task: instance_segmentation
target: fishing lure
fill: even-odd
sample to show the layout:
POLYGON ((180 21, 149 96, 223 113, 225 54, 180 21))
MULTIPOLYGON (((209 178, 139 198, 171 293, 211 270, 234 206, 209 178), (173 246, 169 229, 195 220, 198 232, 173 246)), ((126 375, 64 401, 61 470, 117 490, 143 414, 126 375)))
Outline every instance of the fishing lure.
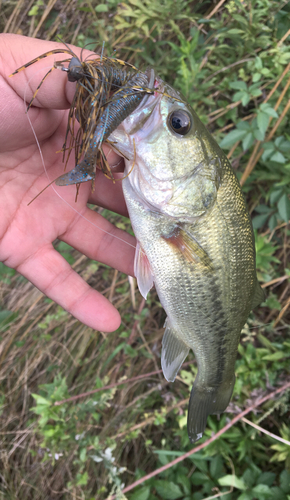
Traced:
POLYGON ((85 182, 89 180, 94 180, 96 171, 96 165, 100 164, 101 145, 120 124, 125 119, 137 108, 144 96, 144 86, 148 84, 148 78, 146 74, 138 73, 127 82, 127 86, 116 91, 111 99, 105 106, 100 106, 105 109, 100 115, 94 130, 93 136, 89 138, 88 145, 84 159, 76 165, 74 169, 60 177, 56 180, 56 184, 60 186, 85 182))
POLYGON ((157 89, 148 88, 149 83, 147 75, 139 71, 136 67, 117 58, 100 57, 88 58, 82 61, 82 53, 80 58, 66 45, 67 49, 55 49, 45 53, 17 69, 11 76, 15 75, 36 62, 50 55, 61 53, 69 54, 71 58, 55 63, 41 80, 28 105, 28 111, 44 81, 54 69, 60 69, 67 72, 68 81, 76 83, 76 91, 69 111, 68 122, 64 144, 62 149, 66 166, 72 149, 75 149, 75 157, 76 167, 71 171, 61 176, 54 181, 59 185, 78 184, 89 180, 94 181, 97 166, 101 169, 107 177, 114 179, 102 148, 102 144, 109 136, 112 131, 139 105, 145 94, 151 94, 157 89), (79 124, 79 129, 75 134, 75 119, 79 124), (68 67, 63 65, 69 61, 68 67), (85 158, 80 162, 81 155, 85 158))

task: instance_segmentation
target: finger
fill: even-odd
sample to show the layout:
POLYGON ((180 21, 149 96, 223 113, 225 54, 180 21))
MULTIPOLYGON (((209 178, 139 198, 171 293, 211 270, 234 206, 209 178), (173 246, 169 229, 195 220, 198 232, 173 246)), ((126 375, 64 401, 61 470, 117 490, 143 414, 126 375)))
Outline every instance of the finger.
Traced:
MULTIPOLYGON (((29 61, 32 56, 39 55, 44 51, 55 46, 43 41, 15 35, 0 35, 0 76, 1 112, 0 133, 2 138, 1 149, 7 151, 13 150, 35 143, 35 139, 29 123, 29 119, 33 124, 37 136, 39 140, 49 137, 59 127, 65 112, 52 109, 54 104, 58 107, 66 108, 70 106, 66 93, 67 76, 62 72, 55 70, 45 82, 39 93, 45 100, 47 96, 47 109, 31 108, 27 116, 25 112, 26 106, 24 99, 29 102, 42 77, 48 69, 38 71, 37 63, 9 79, 9 73, 23 63, 29 61)), ((40 65, 53 66, 53 60, 46 59, 40 61, 40 65)), ((75 89, 75 85, 71 83, 72 89, 75 89)))
MULTIPOLYGON (((103 173, 99 171, 96 171, 95 186, 94 192, 90 194, 88 202, 110 210, 121 215, 128 217, 128 212, 126 204, 124 199, 122 187, 122 182, 120 179, 115 181, 115 184, 112 180, 105 177, 103 173)), ((118 177, 123 176, 123 174, 118 174, 118 177)))
POLYGON ((111 332, 115 330, 119 327, 121 321, 119 313, 109 301, 101 294, 92 288, 75 272, 61 255, 50 245, 41 249, 22 264, 17 267, 17 270, 34 284, 37 288, 83 323, 92 328, 106 332, 111 332))
POLYGON ((117 228, 99 214, 87 208, 83 213, 83 217, 75 219, 75 224, 67 231, 58 237, 90 258, 101 262, 115 268, 124 273, 134 276, 134 259, 136 242, 134 237, 122 230, 117 228))
MULTIPOLYGON (((0 70, 3 76, 16 92, 23 99, 26 90, 26 99, 30 101, 41 80, 50 68, 52 68, 55 61, 61 61, 71 57, 67 54, 54 54, 38 61, 24 70, 10 78, 9 77, 16 69, 47 52, 56 49, 66 49, 64 44, 25 37, 18 35, 6 34, 0 36, 0 51, 1 55, 0 66, 0 70), (29 82, 29 89, 25 89, 27 82, 29 82)), ((34 102, 34 106, 36 106, 53 109, 64 109, 70 107, 70 103, 73 97, 75 88, 75 83, 68 82, 67 74, 59 69, 54 69, 43 84, 34 102)), ((81 49, 71 45, 69 46, 78 57, 81 55, 81 49)), ((88 51, 84 51, 83 57, 93 52, 88 51)))

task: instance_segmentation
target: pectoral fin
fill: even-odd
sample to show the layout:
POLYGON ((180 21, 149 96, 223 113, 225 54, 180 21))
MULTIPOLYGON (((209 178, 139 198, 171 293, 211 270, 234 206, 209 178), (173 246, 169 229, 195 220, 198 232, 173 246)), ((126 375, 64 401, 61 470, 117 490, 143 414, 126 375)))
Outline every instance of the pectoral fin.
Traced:
POLYGON ((213 271, 213 266, 212 262, 210 258, 206 252, 201 246, 191 233, 186 230, 182 228, 177 226, 171 234, 167 236, 163 235, 162 238, 177 251, 181 253, 186 260, 204 268, 205 268, 209 271, 213 271))
POLYGON ((134 269, 135 275, 137 279, 139 290, 142 296, 146 299, 149 292, 153 285, 153 276, 150 264, 146 255, 137 241, 136 252, 135 250, 134 269))
POLYGON ((265 293, 258 282, 257 280, 256 283, 254 294, 252 301, 252 309, 253 309, 258 306, 259 304, 265 300, 265 293))
POLYGON ((165 324, 166 328, 162 341, 162 345, 161 364, 164 376, 167 381, 173 382, 181 366, 189 351, 189 347, 175 335, 174 331, 171 326, 169 321, 167 317, 165 324))

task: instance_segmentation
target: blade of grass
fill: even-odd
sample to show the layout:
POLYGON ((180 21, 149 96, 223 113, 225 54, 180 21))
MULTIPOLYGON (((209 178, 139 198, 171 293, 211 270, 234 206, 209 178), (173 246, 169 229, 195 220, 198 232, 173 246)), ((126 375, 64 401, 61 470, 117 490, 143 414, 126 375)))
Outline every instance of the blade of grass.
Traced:
POLYGON ((273 438, 274 439, 279 441, 289 446, 290 446, 290 442, 270 432, 256 424, 252 422, 246 418, 242 418, 242 422, 243 421, 254 428, 263 433, 273 438))

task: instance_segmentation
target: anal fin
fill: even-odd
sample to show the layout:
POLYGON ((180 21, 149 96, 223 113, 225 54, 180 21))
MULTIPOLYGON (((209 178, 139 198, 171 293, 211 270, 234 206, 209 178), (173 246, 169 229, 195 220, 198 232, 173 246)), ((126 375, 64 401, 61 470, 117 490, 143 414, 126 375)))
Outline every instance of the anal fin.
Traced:
POLYGON ((177 337, 169 322, 168 317, 165 323, 166 329, 162 341, 162 345, 161 364, 164 376, 167 381, 173 382, 181 366, 189 351, 189 347, 181 340, 177 337))

